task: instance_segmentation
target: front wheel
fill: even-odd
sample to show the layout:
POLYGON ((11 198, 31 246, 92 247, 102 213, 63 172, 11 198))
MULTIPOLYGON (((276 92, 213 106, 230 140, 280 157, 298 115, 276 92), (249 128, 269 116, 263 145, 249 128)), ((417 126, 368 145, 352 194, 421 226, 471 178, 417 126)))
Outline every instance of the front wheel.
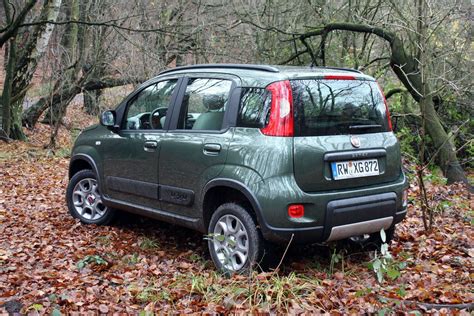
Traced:
POLYGON ((208 231, 209 239, 208 244, 211 257, 217 268, 225 273, 242 273, 250 271, 260 260, 263 252, 264 242, 254 220, 245 208, 235 203, 227 203, 220 206, 213 215, 209 224, 208 231))
POLYGON ((72 177, 67 187, 66 198, 69 211, 72 216, 79 219, 82 223, 90 224, 105 225, 111 222, 115 214, 114 210, 103 204, 95 173, 91 170, 81 170, 72 177))

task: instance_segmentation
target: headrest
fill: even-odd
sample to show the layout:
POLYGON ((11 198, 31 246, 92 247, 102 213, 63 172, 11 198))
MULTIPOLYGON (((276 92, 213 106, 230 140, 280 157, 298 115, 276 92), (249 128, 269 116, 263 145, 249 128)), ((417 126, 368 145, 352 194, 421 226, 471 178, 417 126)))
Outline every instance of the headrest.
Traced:
POLYGON ((208 110, 213 111, 221 109, 224 105, 224 99, 222 96, 218 95, 205 95, 203 98, 203 104, 208 110))

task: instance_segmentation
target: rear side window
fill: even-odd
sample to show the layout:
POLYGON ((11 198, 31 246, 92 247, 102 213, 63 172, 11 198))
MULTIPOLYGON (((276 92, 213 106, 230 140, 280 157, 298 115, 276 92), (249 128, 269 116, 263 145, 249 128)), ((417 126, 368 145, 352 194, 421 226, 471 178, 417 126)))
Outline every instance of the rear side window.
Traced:
POLYGON ((385 104, 379 88, 376 82, 363 80, 339 80, 317 79, 309 79, 305 80, 295 80, 291 81, 293 93, 295 136, 316 136, 384 132, 389 131, 385 104))
POLYGON ((225 111, 227 107, 229 95, 232 85, 232 81, 223 79, 200 78, 189 79, 184 97, 183 98, 180 118, 178 124, 178 129, 207 130, 221 130, 225 111))
POLYGON ((237 126, 242 127, 248 127, 261 128, 266 126, 268 122, 271 104, 271 93, 267 90, 263 88, 243 88, 242 91, 237 122, 237 126))

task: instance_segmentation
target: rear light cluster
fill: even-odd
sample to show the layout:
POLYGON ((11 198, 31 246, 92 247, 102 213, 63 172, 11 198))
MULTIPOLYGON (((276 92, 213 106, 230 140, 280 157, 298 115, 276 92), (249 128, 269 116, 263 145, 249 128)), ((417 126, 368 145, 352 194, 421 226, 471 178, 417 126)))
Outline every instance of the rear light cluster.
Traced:
POLYGON ((347 75, 326 75, 325 74, 324 79, 331 80, 356 80, 356 78, 355 76, 347 75))
POLYGON ((264 135, 271 136, 292 137, 294 133, 293 106, 293 101, 291 83, 287 80, 283 81, 279 81, 271 84, 266 88, 272 94, 270 116, 267 126, 261 129, 261 131, 264 135))
POLYGON ((300 218, 304 216, 304 205, 302 204, 293 204, 288 206, 288 214, 290 218, 300 218))
POLYGON ((393 129, 390 115, 388 107, 388 104, 383 91, 382 87, 377 83, 378 86, 384 102, 386 110, 386 114, 388 125, 388 127, 389 131, 393 131, 393 129))

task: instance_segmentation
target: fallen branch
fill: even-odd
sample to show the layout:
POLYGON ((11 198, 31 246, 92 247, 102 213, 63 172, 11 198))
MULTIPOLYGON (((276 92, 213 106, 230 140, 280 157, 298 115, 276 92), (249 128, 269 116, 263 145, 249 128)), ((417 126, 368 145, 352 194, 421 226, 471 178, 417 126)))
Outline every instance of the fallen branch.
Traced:
POLYGON ((421 308, 429 310, 435 309, 438 310, 445 308, 448 309, 453 309, 466 310, 469 312, 474 311, 474 303, 470 303, 448 304, 444 303, 442 304, 432 303, 428 303, 420 302, 412 300, 403 300, 381 296, 380 297, 381 299, 386 300, 398 302, 411 305, 416 305, 421 308))

